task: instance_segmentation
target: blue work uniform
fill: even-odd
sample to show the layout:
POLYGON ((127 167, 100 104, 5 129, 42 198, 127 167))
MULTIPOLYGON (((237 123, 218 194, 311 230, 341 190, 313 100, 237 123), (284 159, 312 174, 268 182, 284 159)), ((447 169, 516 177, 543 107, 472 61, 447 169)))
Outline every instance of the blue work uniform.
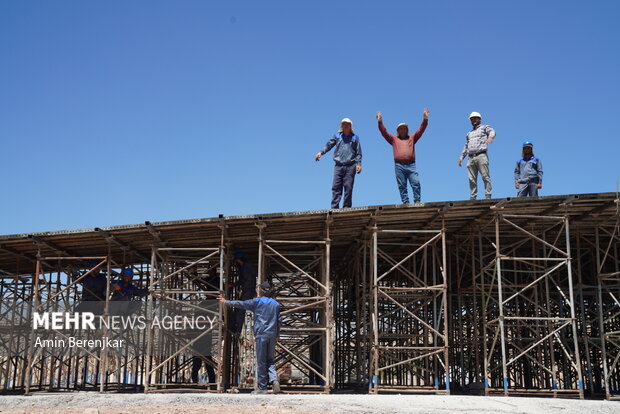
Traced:
POLYGON ((345 136, 342 132, 338 132, 327 142, 325 146, 319 153, 323 155, 335 147, 333 159, 335 164, 332 188, 332 196, 331 209, 338 209, 344 191, 343 208, 352 207, 352 194, 356 171, 357 166, 361 167, 362 163, 362 152, 360 140, 358 136, 354 134, 345 136))
POLYGON ((127 301, 131 300, 135 297, 143 297, 148 295, 148 290, 136 287, 133 283, 126 284, 121 280, 114 285, 113 290, 112 301, 127 301))
POLYGON ((89 274, 81 280, 83 288, 82 293, 82 301, 105 301, 107 281, 106 276, 99 274, 97 275, 89 274))
POLYGON ((521 158, 516 164, 514 175, 515 183, 519 185, 519 188, 517 194, 518 197, 531 196, 538 196, 538 184, 542 185, 543 171, 542 161, 536 157, 532 157, 527 159, 521 158))
POLYGON ((255 339, 256 347, 258 382, 258 388, 266 391, 269 380, 269 373, 270 367, 274 365, 275 348, 280 329, 281 322, 280 315, 280 304, 272 298, 266 297, 259 297, 243 301, 232 300, 226 301, 226 305, 233 307, 247 310, 254 313, 254 318, 253 331, 255 339))

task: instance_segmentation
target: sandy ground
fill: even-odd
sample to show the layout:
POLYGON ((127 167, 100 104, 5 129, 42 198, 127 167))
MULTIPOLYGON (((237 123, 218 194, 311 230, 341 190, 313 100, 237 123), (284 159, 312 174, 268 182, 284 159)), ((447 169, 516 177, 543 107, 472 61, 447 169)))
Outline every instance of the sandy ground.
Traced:
POLYGON ((502 414, 506 413, 563 414, 620 414, 620 402, 540 398, 506 397, 444 396, 420 395, 307 395, 291 394, 285 395, 213 394, 105 394, 78 392, 75 393, 25 396, 0 396, 0 414, 178 414, 216 413, 229 414, 281 414, 285 413, 308 414, 341 413, 459 413, 502 414))

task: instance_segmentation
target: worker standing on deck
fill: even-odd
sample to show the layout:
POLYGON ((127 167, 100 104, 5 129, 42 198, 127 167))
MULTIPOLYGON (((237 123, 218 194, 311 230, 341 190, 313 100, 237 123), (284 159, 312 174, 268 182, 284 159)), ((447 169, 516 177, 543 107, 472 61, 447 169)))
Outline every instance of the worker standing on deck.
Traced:
POLYGON ((423 114, 423 120, 418 130, 413 134, 409 135, 408 124, 402 123, 397 126, 397 136, 388 133, 382 121, 382 115, 380 111, 375 115, 378 122, 378 127, 385 140, 392 146, 394 158, 396 179, 402 203, 407 205, 409 202, 407 183, 408 181, 412 188, 414 203, 419 203, 421 200, 421 187, 415 161, 415 145, 422 136, 428 124, 428 119, 429 111, 425 108, 423 114))
POLYGON ((487 125, 481 125, 482 116, 479 112, 472 112, 469 117, 471 123, 473 128, 466 136, 466 142, 464 146, 458 162, 459 168, 464 158, 469 155, 467 164, 470 192, 470 199, 475 200, 477 196, 477 179, 479 171, 485 185, 485 198, 490 200, 492 192, 492 185, 489 170, 489 161, 487 153, 488 145, 493 142, 496 134, 493 128, 487 125))
MULTIPOLYGON (((274 365, 275 347, 279 335, 281 322, 280 315, 280 304, 271 297, 271 287, 269 283, 265 281, 255 288, 258 297, 244 301, 230 300, 226 300, 222 296, 218 296, 218 301, 223 304, 232 307, 246 310, 254 313, 254 318, 253 331, 255 339, 257 362, 257 373, 258 389, 254 393, 261 394, 266 393, 269 380, 269 368, 274 365)), ((279 381, 273 381, 273 392, 277 394, 280 390, 279 381)))
POLYGON ((529 141, 524 141, 522 148, 522 157, 516 164, 514 172, 515 186, 518 191, 517 194, 518 197, 533 196, 538 196, 538 190, 542 188, 543 168, 541 160, 534 156, 533 149, 533 144, 529 141))
POLYGON ((322 155, 323 155, 335 147, 334 156, 333 158, 335 163, 332 190, 332 197, 331 208, 335 209, 339 208, 341 198, 344 190, 343 208, 352 207, 352 194, 355 176, 356 173, 361 173, 362 169, 362 151, 359 137, 353 132, 352 121, 348 118, 344 118, 341 122, 339 131, 328 141, 323 149, 315 155, 315 161, 319 161, 322 155))

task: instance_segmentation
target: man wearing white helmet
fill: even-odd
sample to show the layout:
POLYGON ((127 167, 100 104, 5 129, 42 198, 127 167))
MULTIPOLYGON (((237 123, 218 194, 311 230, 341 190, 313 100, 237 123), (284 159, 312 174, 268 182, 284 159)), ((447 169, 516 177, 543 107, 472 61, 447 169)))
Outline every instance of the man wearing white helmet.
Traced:
POLYGON ((385 140, 392 146, 395 165, 395 171, 396 179, 402 203, 405 204, 409 203, 407 184, 408 181, 412 188, 413 197, 415 203, 421 202, 421 188, 418 173, 416 168, 415 145, 422 136, 428 124, 428 119, 429 111, 425 108, 423 114, 423 120, 418 130, 413 134, 409 135, 408 125, 404 123, 399 124, 397 128, 397 136, 388 133, 382 121, 382 114, 378 111, 376 118, 378 122, 378 127, 385 140))
POLYGON ((359 137, 353 132, 352 121, 348 118, 344 118, 341 122, 339 131, 328 141, 323 149, 315 155, 315 161, 320 161, 318 160, 335 146, 334 157, 335 166, 332 189, 332 196, 331 209, 339 208, 341 198, 344 188, 344 195, 343 208, 352 207, 352 196, 355 174, 362 172, 362 151, 359 137))
POLYGON ((485 197, 490 200, 492 192, 492 185, 489 173, 489 161, 487 153, 488 144, 492 143, 496 135, 494 130, 491 126, 481 124, 482 117, 480 113, 476 112, 472 112, 469 117, 471 123, 473 128, 467 135, 465 144, 458 162, 459 167, 462 166, 462 162, 465 157, 469 156, 467 164, 468 174, 470 189, 470 199, 475 200, 477 196, 477 178, 479 172, 485 185, 485 197))

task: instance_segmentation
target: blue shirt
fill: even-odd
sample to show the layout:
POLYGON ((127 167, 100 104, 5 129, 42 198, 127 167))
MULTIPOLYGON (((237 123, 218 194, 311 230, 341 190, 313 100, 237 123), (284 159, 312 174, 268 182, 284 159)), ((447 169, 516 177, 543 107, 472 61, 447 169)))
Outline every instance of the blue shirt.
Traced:
POLYGON ((331 150, 335 145, 334 155, 333 159, 337 165, 350 165, 355 163, 358 167, 362 165, 362 151, 360 141, 358 136, 354 134, 352 135, 344 135, 339 132, 332 137, 326 144, 324 148, 319 152, 323 155, 331 150))
POLYGON ((538 182, 536 183, 542 184, 543 172, 543 168, 541 160, 536 157, 532 157, 527 160, 523 158, 516 162, 516 166, 514 172, 515 183, 522 184, 533 182, 538 182))
POLYGON ((255 337, 278 337, 281 323, 280 314, 280 304, 272 298, 266 297, 259 297, 243 301, 234 300, 226 301, 226 305, 250 311, 254 313, 254 318, 253 331, 255 337))
POLYGON ((143 297, 149 294, 147 289, 137 288, 132 282, 126 285, 123 281, 119 281, 114 285, 113 290, 112 300, 131 300, 135 297, 143 297))
POLYGON ((105 301, 107 285, 107 281, 106 277, 102 274, 95 276, 91 273, 85 277, 80 281, 83 287, 82 292, 82 301, 105 301))

